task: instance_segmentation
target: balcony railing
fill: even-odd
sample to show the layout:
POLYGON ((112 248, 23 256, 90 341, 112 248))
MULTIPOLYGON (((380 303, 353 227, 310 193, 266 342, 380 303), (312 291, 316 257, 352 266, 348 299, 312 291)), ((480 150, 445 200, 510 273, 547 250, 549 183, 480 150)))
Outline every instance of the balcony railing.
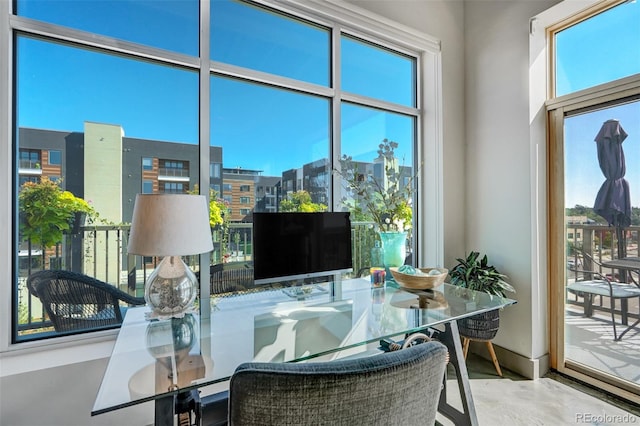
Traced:
MULTIPOLYGON (((584 266, 584 263, 590 261, 589 257, 593 259, 599 263, 620 257, 618 250, 618 239, 614 227, 604 225, 588 224, 567 224, 567 267, 570 269, 585 270, 585 266, 594 266, 590 264, 584 266), (586 259, 583 259, 582 253, 586 253, 586 259)), ((639 244, 640 226, 631 226, 624 229, 625 237, 624 243, 627 257, 636 257, 640 256, 639 244)), ((593 269, 603 273, 602 268, 593 269)), ((576 278, 575 272, 572 277, 576 278)))
POLYGON ((190 173, 189 169, 182 168, 160 167, 158 170, 158 175, 162 177, 182 177, 180 178, 189 177, 190 173))
MULTIPOLYGON (((43 250, 25 243, 20 248, 19 272, 18 276, 19 314, 18 335, 23 336, 36 333, 40 336, 44 333, 52 331, 51 324, 47 319, 39 299, 29 294, 26 284, 28 276, 35 271, 43 269, 61 269, 80 272, 116 286, 136 296, 143 296, 145 280, 155 267, 156 259, 127 254, 129 224, 118 226, 82 226, 77 234, 66 235, 63 241, 54 247, 43 250)), ((230 223, 226 233, 219 229, 213 231, 214 250, 210 260, 212 264, 235 261, 252 261, 252 248, 251 244, 253 228, 251 223, 230 223)), ((370 265, 371 248, 375 245, 376 234, 372 223, 355 221, 352 225, 353 257, 353 266, 354 274, 370 265)), ((185 258, 186 263, 195 271, 199 270, 199 256, 190 256, 185 258)))
MULTIPOLYGON (((622 257, 618 251, 619 243, 615 228, 610 226, 593 224, 567 224, 567 249, 566 253, 567 263, 566 284, 585 279, 592 279, 588 271, 594 271, 614 281, 620 280, 627 282, 624 277, 627 271, 616 271, 602 266, 603 262, 622 257)), ((626 252, 622 256, 629 257, 640 257, 639 239, 640 235, 640 226, 631 226, 624 229, 622 244, 626 252)), ((593 308, 597 310, 608 311, 610 302, 602 297, 593 298, 593 308)), ((572 305, 583 305, 574 298, 567 297, 566 303, 572 305)), ((629 309, 628 314, 630 318, 638 319, 637 309, 629 309)), ((634 275, 626 278, 636 280, 640 277, 634 275)))
POLYGON ((39 160, 34 160, 20 159, 19 162, 19 168, 22 169, 28 169, 37 170, 41 169, 41 161, 39 160))

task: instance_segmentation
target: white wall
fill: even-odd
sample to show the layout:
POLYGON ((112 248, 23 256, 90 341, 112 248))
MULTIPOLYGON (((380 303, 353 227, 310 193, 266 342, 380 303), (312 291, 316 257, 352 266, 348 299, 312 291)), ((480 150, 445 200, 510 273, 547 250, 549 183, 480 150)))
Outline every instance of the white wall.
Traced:
POLYGON ((381 1, 359 0, 348 0, 348 2, 441 40, 442 57, 444 165, 444 266, 452 265, 457 257, 465 251, 464 239, 465 231, 465 209, 464 188, 466 172, 464 165, 464 68, 465 64, 464 51, 464 5, 462 1, 440 0, 385 0, 381 1))
POLYGON ((108 359, 101 359, 67 365, 63 367, 51 368, 5 377, 1 380, 0 409, 2 426, 59 426, 148 425, 153 424, 153 403, 146 403, 93 417, 90 414, 108 359))
POLYGON ((537 377, 547 370, 548 344, 546 314, 546 280, 540 278, 545 271, 539 271, 540 257, 538 242, 544 239, 539 223, 547 220, 539 215, 536 186, 539 182, 538 156, 530 137, 529 106, 529 18, 556 4, 559 0, 521 1, 390 1, 365 1, 351 0, 350 2, 442 40, 444 116, 445 224, 445 266, 452 267, 456 258, 475 250, 488 254, 491 262, 516 286, 518 304, 503 311, 501 329, 494 343, 507 350, 497 351, 501 363, 529 377, 537 377))
POLYGON ((548 345, 546 315, 540 318, 539 311, 546 312, 546 299, 538 296, 546 293, 546 282, 543 271, 536 270, 540 254, 537 250, 536 238, 540 237, 539 222, 546 222, 546 217, 536 217, 536 204, 542 201, 532 196, 537 170, 531 169, 535 161, 530 139, 529 104, 529 18, 550 7, 558 1, 488 1, 467 3, 465 10, 466 84, 466 120, 467 158, 466 202, 470 208, 466 217, 466 248, 486 252, 498 269, 507 274, 516 288, 517 305, 503 311, 501 329, 495 341, 499 346, 531 359, 532 376, 546 372, 548 345), (542 371, 538 371, 537 361, 543 362, 542 371))

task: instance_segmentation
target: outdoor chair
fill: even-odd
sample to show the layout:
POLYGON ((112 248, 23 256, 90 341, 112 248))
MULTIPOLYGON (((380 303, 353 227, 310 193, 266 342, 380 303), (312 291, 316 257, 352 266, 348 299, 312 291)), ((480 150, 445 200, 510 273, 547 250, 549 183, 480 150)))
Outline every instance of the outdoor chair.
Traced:
POLYGON ((223 263, 215 264, 210 266, 210 280, 211 286, 210 290, 211 294, 220 294, 251 289, 254 285, 253 266, 248 262, 231 262, 229 263, 223 263))
POLYGON ((257 426, 282 425, 368 425, 387 424, 410 425, 434 425, 438 404, 442 390, 448 351, 442 343, 434 340, 405 349, 358 358, 349 358, 342 360, 300 363, 246 363, 239 366, 231 378, 228 392, 202 398, 202 425, 224 424, 228 420, 229 425, 257 426), (228 396, 228 405, 226 400, 220 395, 228 396), (228 419, 224 416, 228 407, 228 419))
MULTIPOLYGON (((567 285, 567 291, 583 299, 582 305, 585 317, 592 317, 594 309, 593 296, 606 297, 609 301, 609 308, 601 308, 610 313, 614 334, 614 340, 620 340, 629 329, 628 326, 619 336, 617 331, 615 315, 619 313, 621 317, 621 324, 627 326, 629 320, 628 303, 629 299, 638 298, 640 304, 640 288, 633 284, 616 282, 616 275, 611 274, 607 275, 597 271, 589 270, 574 269, 573 271, 582 274, 581 279, 567 285), (620 309, 616 310, 616 299, 620 299, 620 309)), ((586 261, 587 265, 597 265, 600 269, 606 268, 586 253, 582 252, 581 254, 586 261)), ((638 314, 640 316, 640 308, 638 314)))
POLYGON ((57 332, 63 332, 112 328, 119 326, 123 320, 126 307, 122 307, 120 302, 132 305, 144 305, 146 300, 128 294, 111 285, 80 273, 62 270, 43 270, 31 274, 27 281, 27 286, 30 292, 41 300, 46 313, 57 332))

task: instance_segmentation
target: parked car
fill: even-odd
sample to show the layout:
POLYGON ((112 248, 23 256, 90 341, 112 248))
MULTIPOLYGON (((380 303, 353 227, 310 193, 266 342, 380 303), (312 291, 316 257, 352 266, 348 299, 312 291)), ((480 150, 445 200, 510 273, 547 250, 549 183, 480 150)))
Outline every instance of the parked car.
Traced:
POLYGON ((574 271, 582 266, 582 261, 579 257, 577 260, 573 258, 567 260, 567 267, 570 271, 574 271))

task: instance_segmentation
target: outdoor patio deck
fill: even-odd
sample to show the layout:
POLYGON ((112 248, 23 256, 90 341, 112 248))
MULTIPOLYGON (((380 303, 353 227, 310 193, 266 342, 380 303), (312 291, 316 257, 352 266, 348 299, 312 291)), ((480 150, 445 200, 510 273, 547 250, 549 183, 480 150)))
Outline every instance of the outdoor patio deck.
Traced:
MULTIPOLYGON (((585 317, 580 307, 568 306, 565 312, 565 358, 572 361, 588 366, 636 384, 640 386, 640 366, 638 362, 640 351, 640 324, 628 331, 621 340, 615 342, 610 314, 598 310, 592 317, 585 317)), ((635 299, 629 306, 631 312, 638 312, 638 299, 635 299)), ((618 323, 621 331, 625 327, 618 323)), ((630 318, 630 322, 636 320, 630 318)))

